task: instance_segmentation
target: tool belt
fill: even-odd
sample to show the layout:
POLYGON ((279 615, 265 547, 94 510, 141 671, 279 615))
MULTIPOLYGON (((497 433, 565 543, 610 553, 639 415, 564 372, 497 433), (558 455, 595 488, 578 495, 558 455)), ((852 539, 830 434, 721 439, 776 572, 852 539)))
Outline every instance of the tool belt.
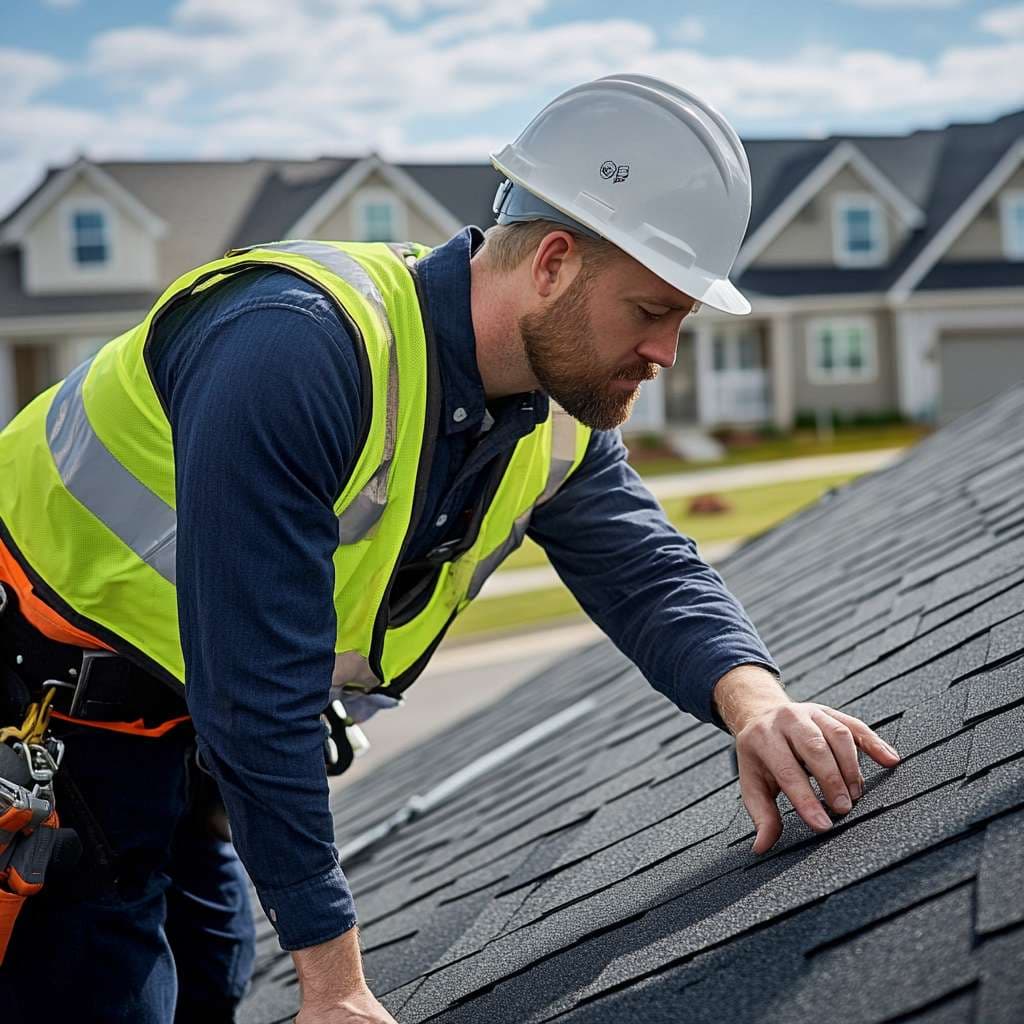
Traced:
POLYGON ((49 867, 73 867, 79 859, 86 841, 97 878, 91 882, 109 889, 115 882, 114 856, 105 836, 66 771, 60 772, 64 743, 51 731, 51 717, 104 728, 156 736, 188 718, 183 700, 137 666, 111 652, 86 650, 51 640, 28 623, 18 611, 16 596, 0 583, 0 965, 4 959, 15 923, 26 898, 41 891, 49 867), (57 812, 54 781, 59 771, 62 807, 67 799, 75 829, 62 828, 57 812))
POLYGON ((167 686, 127 659, 109 651, 89 650, 51 640, 33 627, 18 611, 16 594, 0 585, 0 677, 7 680, 6 695, 0 692, 0 727, 18 716, 17 704, 25 705, 51 688, 57 689, 51 705, 54 717, 103 726, 154 736, 188 717, 183 694, 175 694, 167 686))

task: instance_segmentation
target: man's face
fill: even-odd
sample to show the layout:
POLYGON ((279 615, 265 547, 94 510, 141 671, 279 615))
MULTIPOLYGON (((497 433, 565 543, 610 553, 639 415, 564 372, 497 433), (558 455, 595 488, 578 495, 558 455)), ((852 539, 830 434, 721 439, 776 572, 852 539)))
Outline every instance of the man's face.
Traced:
POLYGON ((530 367, 542 389, 572 416, 592 429, 611 429, 626 421, 639 392, 641 382, 655 379, 661 366, 670 367, 674 362, 680 325, 695 301, 665 283, 630 257, 622 256, 593 274, 581 269, 566 292, 545 309, 522 316, 519 325, 530 367))

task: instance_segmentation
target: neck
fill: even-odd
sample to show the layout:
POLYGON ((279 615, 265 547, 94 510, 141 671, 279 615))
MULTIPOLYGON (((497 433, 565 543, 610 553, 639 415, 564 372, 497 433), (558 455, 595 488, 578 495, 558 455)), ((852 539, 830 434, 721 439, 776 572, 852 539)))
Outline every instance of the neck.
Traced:
POLYGON ((490 399, 536 390, 538 385, 526 358, 518 321, 523 313, 515 299, 516 290, 513 275, 496 273, 477 256, 471 260, 471 309, 478 367, 486 396, 490 399))

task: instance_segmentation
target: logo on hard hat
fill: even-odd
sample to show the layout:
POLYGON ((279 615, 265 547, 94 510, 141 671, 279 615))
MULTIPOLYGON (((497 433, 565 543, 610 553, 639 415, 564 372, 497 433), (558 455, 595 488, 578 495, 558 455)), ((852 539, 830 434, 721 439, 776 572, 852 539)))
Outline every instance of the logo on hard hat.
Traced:
POLYGON ((612 179, 614 184, 624 181, 629 177, 630 169, 630 165, 626 164, 618 165, 614 161, 608 160, 603 162, 600 168, 600 173, 603 178, 608 179, 612 179))

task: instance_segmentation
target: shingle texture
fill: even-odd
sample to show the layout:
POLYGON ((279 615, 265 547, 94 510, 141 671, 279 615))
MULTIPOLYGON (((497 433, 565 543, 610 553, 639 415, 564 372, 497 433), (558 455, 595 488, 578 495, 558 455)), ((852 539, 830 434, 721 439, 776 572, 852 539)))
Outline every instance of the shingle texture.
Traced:
MULTIPOLYGON (((607 641, 575 655, 492 706, 338 794, 334 808, 340 846, 472 761, 588 696, 597 707, 345 863, 360 910, 368 978, 401 1024, 672 1022, 1014 1022, 1024 1006, 1024 513, 1024 384, 920 444, 893 468, 858 480, 743 547, 722 568, 781 664, 792 696, 834 706, 865 720, 904 755, 897 768, 885 771, 862 757, 867 793, 826 837, 812 835, 783 799, 784 835, 766 856, 752 854, 753 829, 740 801, 731 738, 676 711, 607 641)), ((298 1005, 291 960, 261 920, 256 980, 239 1019, 250 1024, 289 1020, 298 1005)))

